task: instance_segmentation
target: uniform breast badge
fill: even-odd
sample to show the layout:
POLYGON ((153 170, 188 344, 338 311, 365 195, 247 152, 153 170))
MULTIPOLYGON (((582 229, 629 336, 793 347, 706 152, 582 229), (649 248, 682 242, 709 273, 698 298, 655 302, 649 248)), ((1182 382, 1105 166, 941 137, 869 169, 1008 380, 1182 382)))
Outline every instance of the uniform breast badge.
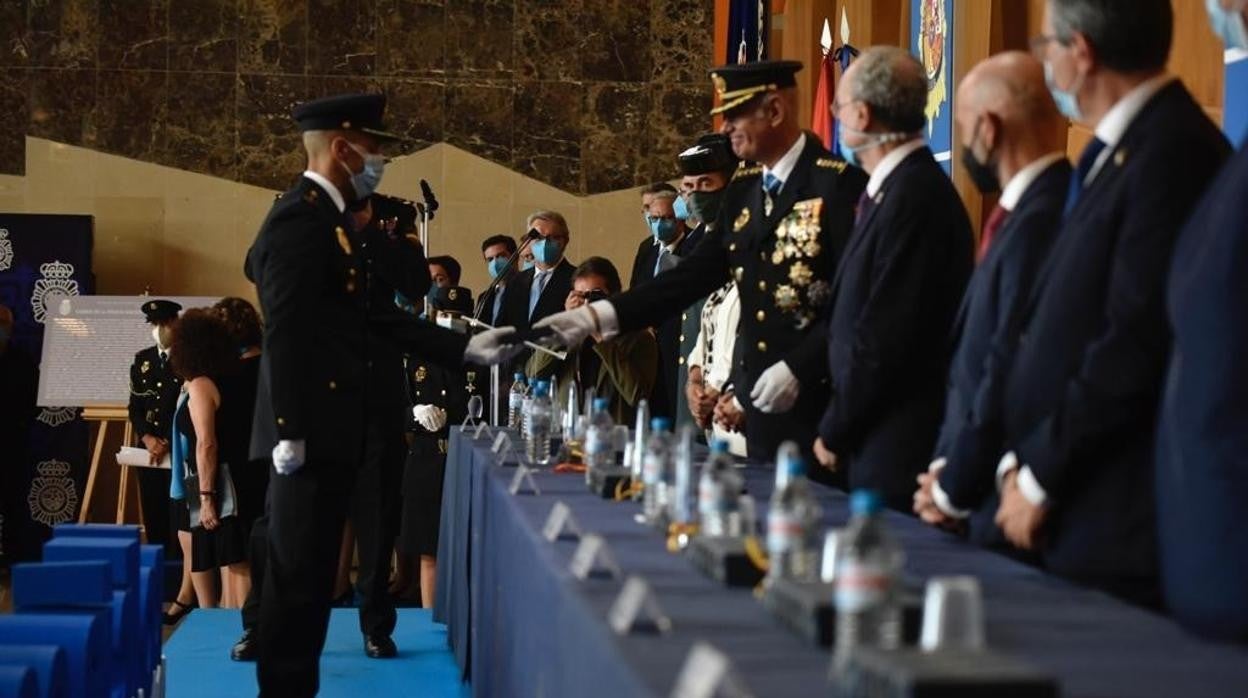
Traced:
POLYGON ((748 223, 750 219, 750 212, 748 208, 743 208, 742 210, 734 222, 733 227, 733 232, 740 232, 748 223))
POLYGON ((151 367, 150 361, 145 360, 141 365, 140 369, 142 373, 146 373, 150 371, 151 367))
POLYGON ((340 226, 335 228, 338 243, 346 255, 352 255, 352 248, 344 229, 340 226))
POLYGON ((423 365, 417 367, 413 374, 414 381, 419 383, 424 382, 427 378, 427 368, 423 365))
POLYGON ((791 283, 797 287, 804 287, 809 285, 813 278, 813 271, 808 265, 801 261, 796 261, 790 266, 788 275, 791 283))
POLYGON ((798 291, 789 285, 784 284, 777 287, 774 292, 774 299, 775 305, 780 311, 788 313, 798 308, 800 301, 798 291))

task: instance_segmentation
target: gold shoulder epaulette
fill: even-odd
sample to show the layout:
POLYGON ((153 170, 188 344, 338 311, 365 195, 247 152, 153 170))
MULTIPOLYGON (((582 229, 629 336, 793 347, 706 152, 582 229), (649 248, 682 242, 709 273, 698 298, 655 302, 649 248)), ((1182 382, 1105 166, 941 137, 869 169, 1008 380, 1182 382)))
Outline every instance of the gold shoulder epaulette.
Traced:
POLYGON ((758 165, 750 164, 742 162, 734 173, 732 179, 735 180, 747 177, 762 175, 762 167, 758 165))
POLYGON ((844 161, 832 158, 825 158, 821 157, 816 160, 816 166, 822 168, 833 169, 840 173, 846 169, 847 165, 844 161))

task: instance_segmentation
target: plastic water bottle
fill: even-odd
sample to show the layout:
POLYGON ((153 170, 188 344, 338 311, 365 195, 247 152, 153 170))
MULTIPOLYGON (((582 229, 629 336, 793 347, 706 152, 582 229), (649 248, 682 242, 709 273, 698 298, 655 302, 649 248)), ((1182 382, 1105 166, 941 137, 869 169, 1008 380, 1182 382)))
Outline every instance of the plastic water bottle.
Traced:
POLYGON ((651 424, 651 419, 648 401, 643 398, 637 404, 635 426, 632 435, 632 442, 627 451, 626 464, 630 470, 631 477, 634 482, 644 482, 644 456, 649 436, 647 427, 651 424))
POLYGON ((778 450, 776 468, 776 486, 770 502, 767 525, 767 547, 770 561, 768 579, 788 578, 804 581, 815 579, 817 571, 817 536, 823 512, 812 492, 806 476, 806 465, 796 444, 790 441, 782 444, 778 450))
POLYGON ((609 412, 609 400, 605 398, 594 398, 590 421, 586 430, 584 451, 587 483, 590 482, 591 474, 595 472, 602 474, 612 472, 615 468, 615 454, 613 432, 615 424, 609 412))
POLYGON ((516 372, 513 377, 513 383, 509 392, 508 409, 508 427, 515 429, 522 429, 524 403, 527 392, 527 382, 524 372, 516 372))
POLYGON ((649 436, 642 459, 643 505, 643 516, 648 523, 657 523, 662 517, 668 498, 668 485, 671 469, 671 419, 664 417, 656 417, 651 420, 649 436))
POLYGON ((741 535, 740 495, 742 487, 742 478, 736 471, 732 458, 728 451, 728 442, 716 438, 712 443, 710 456, 703 466, 698 486, 698 508, 700 519, 700 534, 715 537, 741 535))
POLYGON ((668 502, 669 515, 673 523, 683 525, 696 524, 697 502, 693 455, 695 439, 695 432, 692 424, 681 428, 677 441, 672 480, 673 486, 669 493, 668 502))
POLYGON ((531 463, 541 466, 549 465, 551 456, 551 441, 550 434, 552 419, 552 407, 549 395, 549 383, 545 381, 536 381, 525 422, 525 437, 526 453, 531 463))
POLYGON ((902 630, 899 579, 904 557, 900 547, 885 529, 881 515, 882 499, 876 491, 858 490, 851 495, 851 519, 839 545, 834 586, 834 602, 837 614, 835 635, 834 670, 844 669, 848 658, 856 646, 869 646, 892 649, 900 646, 902 630))

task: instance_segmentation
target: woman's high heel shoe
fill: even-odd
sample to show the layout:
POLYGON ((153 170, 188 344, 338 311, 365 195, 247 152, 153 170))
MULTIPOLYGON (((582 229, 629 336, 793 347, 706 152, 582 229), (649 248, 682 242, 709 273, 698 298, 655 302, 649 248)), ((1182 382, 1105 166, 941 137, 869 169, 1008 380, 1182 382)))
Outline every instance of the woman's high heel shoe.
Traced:
POLYGON ((195 608, 194 606, 185 604, 175 599, 170 607, 171 611, 164 611, 162 621, 164 625, 169 626, 175 625, 195 608))

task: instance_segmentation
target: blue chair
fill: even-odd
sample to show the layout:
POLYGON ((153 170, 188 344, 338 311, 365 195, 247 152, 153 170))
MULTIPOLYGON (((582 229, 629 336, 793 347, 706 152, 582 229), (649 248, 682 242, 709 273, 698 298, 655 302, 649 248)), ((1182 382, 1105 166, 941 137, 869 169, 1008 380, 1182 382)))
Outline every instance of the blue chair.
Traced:
POLYGON ((34 671, 31 667, 23 665, 6 665, 0 667, 0 698, 37 698, 38 694, 34 671))
POLYGON ((52 645, 0 645, 0 667, 11 666, 27 666, 33 670, 36 681, 36 695, 42 698, 70 698, 68 665, 65 652, 61 647, 52 645))
POLYGON ((88 698, 106 698, 110 693, 110 676, 113 661, 107 620, 98 613, 57 614, 32 613, 0 615, 0 646, 13 646, 56 645, 64 651, 69 677, 69 696, 88 698))
POLYGON ((140 549, 140 600, 143 634, 147 637, 149 650, 146 659, 146 672, 148 679, 144 683, 150 695, 150 676, 160 662, 162 637, 162 602, 164 598, 164 548, 158 545, 143 545, 140 549))
POLYGON ((141 528, 137 525, 113 524, 96 524, 58 524, 53 529, 53 536, 58 537, 123 538, 136 541, 140 541, 141 528))
POLYGON ((43 558, 45 562, 58 562, 102 560, 109 562, 112 574, 112 583, 115 588, 137 589, 139 564, 139 541, 135 540, 106 537, 56 537, 45 543, 43 550, 43 558))

